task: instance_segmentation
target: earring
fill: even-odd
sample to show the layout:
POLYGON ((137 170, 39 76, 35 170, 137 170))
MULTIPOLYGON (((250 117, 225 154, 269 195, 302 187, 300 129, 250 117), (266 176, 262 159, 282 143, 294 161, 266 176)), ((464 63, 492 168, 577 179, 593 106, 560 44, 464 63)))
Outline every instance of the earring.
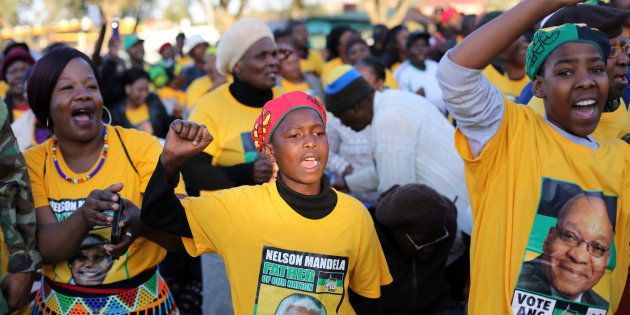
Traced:
POLYGON ((102 122, 107 125, 111 125, 112 120, 112 116, 111 113, 107 107, 103 106, 104 111, 107 112, 109 118, 108 122, 102 122))

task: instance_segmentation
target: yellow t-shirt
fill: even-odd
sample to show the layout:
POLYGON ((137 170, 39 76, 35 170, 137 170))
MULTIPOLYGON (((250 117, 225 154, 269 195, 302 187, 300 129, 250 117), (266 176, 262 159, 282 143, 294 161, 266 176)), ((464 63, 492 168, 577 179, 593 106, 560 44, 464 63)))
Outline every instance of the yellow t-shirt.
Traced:
POLYGON ((321 55, 315 50, 309 50, 309 53, 307 59, 300 59, 300 66, 301 72, 305 73, 307 72, 311 72, 319 76, 322 73, 325 63, 321 55))
MULTIPOLYGON (((64 180, 57 171, 52 156, 52 138, 27 150, 24 155, 27 163, 34 201, 35 208, 49 206, 58 220, 64 220, 80 207, 92 190, 105 188, 116 183, 123 183, 124 187, 120 194, 123 198, 128 199, 140 208, 145 189, 158 161, 162 148, 157 139, 143 132, 107 125, 109 148, 107 157, 100 171, 87 181, 76 184, 64 180), (119 131, 122 140, 133 163, 133 168, 114 129, 119 131)), ((156 244, 140 236, 130 246, 126 254, 115 260, 109 259, 101 247, 90 247, 80 251, 73 259, 53 265, 43 265, 43 274, 51 280, 63 283, 79 284, 73 278, 75 274, 82 274, 82 278, 107 284, 131 278, 146 270, 155 266, 165 257, 166 251, 156 244), (91 268, 80 265, 81 257, 100 257, 101 262, 98 270, 82 270, 91 268), (86 271, 95 275, 85 275, 86 271)), ((85 239, 94 243, 108 242, 111 235, 111 228, 94 228, 85 239)), ((76 178, 87 175, 95 169, 98 161, 90 171, 83 174, 74 173, 66 164, 61 151, 57 151, 59 167, 69 177, 76 178)), ((185 194, 184 186, 178 186, 177 193, 185 194)))
POLYGON ((508 77, 507 74, 502 74, 496 70, 494 66, 490 65, 482 71, 483 75, 495 86, 511 101, 515 102, 520 95, 525 86, 530 82, 529 78, 525 75, 522 79, 518 80, 513 80, 508 77))
POLYGON ((333 59, 332 59, 326 63, 323 67, 321 75, 322 84, 325 86, 331 82, 327 82, 328 78, 332 71, 334 69, 339 66, 343 65, 343 64, 342 60, 338 57, 333 59))
POLYGON ((150 119, 149 109, 147 104, 143 104, 136 108, 127 107, 125 111, 126 117, 134 128, 138 130, 144 131, 150 134, 153 134, 153 130, 150 119))
POLYGON ((380 297, 380 286, 392 282, 383 252, 370 215, 360 202, 342 193, 337 193, 338 201, 334 210, 324 218, 317 220, 308 219, 298 214, 280 197, 275 182, 256 186, 246 186, 220 191, 198 198, 187 198, 182 201, 194 238, 182 238, 188 254, 195 256, 210 252, 216 252, 224 259, 230 284, 235 314, 274 314, 282 300, 291 295, 298 294, 311 296, 320 301, 326 309, 326 314, 354 314, 346 295, 348 287, 364 297, 376 298, 380 297))
POLYGON ((183 69, 183 68, 188 66, 192 64, 194 61, 192 58, 186 55, 187 56, 180 57, 176 57, 176 63, 179 67, 183 69))
POLYGON ((196 103, 199 99, 209 91, 213 84, 213 83, 209 76, 207 75, 196 79, 190 84, 186 90, 186 98, 187 102, 186 105, 187 109, 191 109, 196 103))
POLYGON ((156 92, 160 99, 164 102, 164 101, 175 100, 178 104, 182 106, 186 104, 186 94, 184 91, 176 90, 170 87, 166 86, 165 87, 159 88, 156 92))
MULTIPOLYGON (((575 143, 564 137, 529 108, 507 101, 502 122, 497 132, 488 142, 479 156, 475 158, 469 148, 466 138, 458 128, 456 135, 456 147, 465 162, 466 177, 474 219, 471 244, 471 278, 469 302, 469 314, 509 314, 513 310, 515 314, 551 314, 554 307, 562 308, 562 303, 558 303, 547 294, 517 287, 522 264, 541 254, 543 243, 551 226, 555 226, 557 213, 569 197, 582 190, 607 201, 609 217, 614 228, 614 242, 610 247, 610 258, 604 274, 593 290, 613 305, 608 314, 612 315, 619 303, 628 271, 630 229, 630 146, 619 140, 613 140, 603 143, 597 151, 575 143), (528 305, 533 301, 537 307, 528 305)), ((605 314, 591 306, 591 314, 605 314)))
POLYGON ((6 99, 6 95, 9 89, 9 86, 7 82, 3 80, 1 80, 0 83, 0 98, 4 99, 5 97, 6 99))
POLYGON ((388 69, 386 69, 385 72, 385 80, 384 85, 389 88, 392 89, 399 89, 398 83, 393 74, 393 72, 388 69))
MULTIPOLYGON (((599 141, 610 139, 620 139, 630 132, 630 113, 627 109, 622 99, 622 104, 613 112, 602 113, 600 120, 596 129, 592 135, 599 141)), ((527 105, 533 109, 535 113, 542 117, 546 115, 543 99, 533 96, 527 105)))
MULTIPOLYGON (((212 165, 229 166, 246 163, 253 162, 257 156, 258 152, 251 137, 251 131, 255 121, 261 112, 261 108, 250 107, 242 104, 235 99, 231 94, 229 90, 229 84, 224 84, 216 89, 206 94, 199 100, 189 116, 189 120, 201 124, 205 125, 214 138, 213 142, 203 151, 213 156, 212 165)), ((274 87, 274 97, 278 95, 278 90, 274 87)))
POLYGON ((394 63, 391 67, 391 71, 392 73, 396 72, 396 70, 400 67, 401 63, 402 62, 398 62, 394 63))
POLYGON ((280 89, 282 90, 283 94, 295 91, 299 91, 307 93, 310 89, 309 85, 306 81, 300 82, 302 83, 295 84, 289 81, 282 77, 281 80, 281 84, 280 89))

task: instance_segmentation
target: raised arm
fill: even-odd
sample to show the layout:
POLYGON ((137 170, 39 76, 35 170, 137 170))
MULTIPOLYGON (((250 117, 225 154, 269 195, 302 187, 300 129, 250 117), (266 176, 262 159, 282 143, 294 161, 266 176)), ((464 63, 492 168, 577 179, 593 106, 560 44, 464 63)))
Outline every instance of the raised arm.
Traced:
POLYGON ((460 66, 471 69, 482 69, 487 66, 512 43, 533 26, 540 21, 546 16, 563 7, 573 5, 584 1, 578 0, 526 0, 521 2, 513 8, 488 23, 472 33, 464 39, 461 43, 451 50, 448 56, 454 63, 460 66))
POLYGON ((480 28, 465 38, 464 41, 451 50, 447 54, 440 62, 437 78, 443 93, 443 98, 448 110, 457 122, 457 126, 466 137, 471 153, 477 157, 482 151, 485 145, 494 135, 500 127, 504 110, 504 100, 501 92, 488 81, 480 72, 515 40, 545 16, 564 6, 573 5, 580 2, 579 0, 525 0, 510 10, 480 28))
POLYGON ((185 160, 197 154, 210 144, 213 139, 206 128, 195 123, 179 120, 175 120, 170 126, 165 145, 159 161, 146 189, 141 210, 141 217, 144 223, 154 229, 174 235, 188 237, 192 236, 186 217, 185 210, 175 195, 174 190, 179 173, 179 169, 185 160))

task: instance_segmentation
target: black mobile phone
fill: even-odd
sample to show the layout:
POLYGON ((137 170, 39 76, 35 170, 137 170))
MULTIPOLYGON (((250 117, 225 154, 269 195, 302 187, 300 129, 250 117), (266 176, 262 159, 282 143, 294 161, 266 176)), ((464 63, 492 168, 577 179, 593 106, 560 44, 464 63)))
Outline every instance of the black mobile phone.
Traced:
POLYGON ((119 222, 122 221, 124 212, 123 202, 121 197, 119 194, 117 203, 119 206, 117 211, 115 211, 114 215, 114 219, 111 228, 111 235, 110 240, 111 244, 118 244, 122 238, 121 233, 121 229, 119 226, 119 222))

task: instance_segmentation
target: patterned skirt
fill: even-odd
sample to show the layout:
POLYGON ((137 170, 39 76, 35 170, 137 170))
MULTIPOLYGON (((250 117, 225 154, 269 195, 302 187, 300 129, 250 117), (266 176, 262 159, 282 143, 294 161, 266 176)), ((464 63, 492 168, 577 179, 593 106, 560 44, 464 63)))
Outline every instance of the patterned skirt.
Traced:
POLYGON ((119 288, 111 288, 107 286, 91 287, 80 286, 58 283, 44 277, 41 288, 37 293, 34 303, 34 314, 40 315, 108 315, 112 314, 153 315, 178 315, 179 312, 166 282, 155 269, 148 273, 147 272, 130 279, 138 285, 131 287, 119 288))

